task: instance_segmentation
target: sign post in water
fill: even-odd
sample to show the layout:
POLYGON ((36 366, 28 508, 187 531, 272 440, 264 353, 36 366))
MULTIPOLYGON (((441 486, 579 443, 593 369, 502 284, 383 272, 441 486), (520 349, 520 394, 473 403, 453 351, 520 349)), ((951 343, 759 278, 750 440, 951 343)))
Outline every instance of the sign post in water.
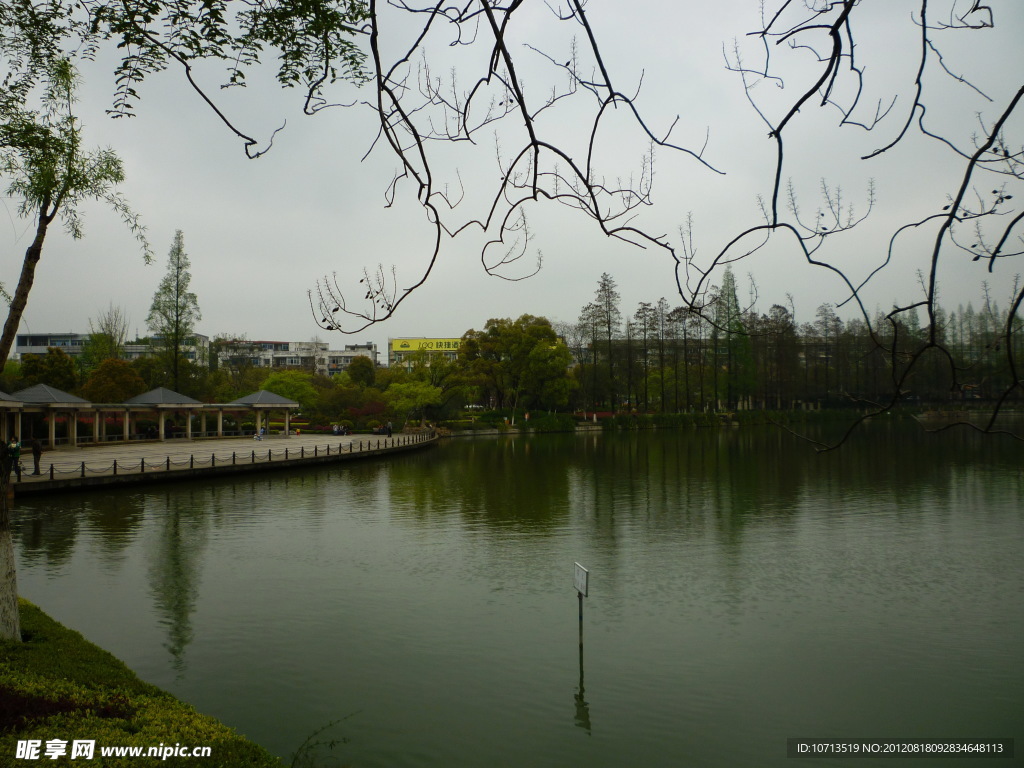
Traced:
POLYGON ((588 595, 589 577, 589 571, 577 562, 574 565, 574 586, 578 594, 579 608, 579 682, 578 691, 575 696, 576 714, 576 724, 590 733, 591 729, 589 706, 584 697, 583 632, 583 598, 588 595))
POLYGON ((583 598, 588 595, 589 573, 587 569, 577 562, 574 562, 574 586, 578 594, 579 606, 579 611, 580 633, 582 639, 583 605, 583 598))

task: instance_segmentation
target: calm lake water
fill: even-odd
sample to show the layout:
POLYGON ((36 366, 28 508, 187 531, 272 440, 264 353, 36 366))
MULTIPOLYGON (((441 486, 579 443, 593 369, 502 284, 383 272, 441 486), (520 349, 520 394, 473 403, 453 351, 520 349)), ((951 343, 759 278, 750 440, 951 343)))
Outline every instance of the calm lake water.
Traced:
MULTIPOLYGON (((1024 764, 1024 447, 1008 440, 873 425, 840 451, 822 456, 784 432, 754 429, 462 439, 394 460, 206 483, 18 500, 14 518, 21 594, 125 661, 141 675, 286 757, 316 728, 340 719, 325 735, 347 739, 326 763, 368 767, 554 766, 609 767, 849 765, 849 760, 787 760, 786 738, 1016 738, 1016 759, 940 761, 943 766, 1024 764), (591 570, 581 652, 573 561, 591 570)), ((929 761, 855 760, 856 765, 922 765, 929 761)))

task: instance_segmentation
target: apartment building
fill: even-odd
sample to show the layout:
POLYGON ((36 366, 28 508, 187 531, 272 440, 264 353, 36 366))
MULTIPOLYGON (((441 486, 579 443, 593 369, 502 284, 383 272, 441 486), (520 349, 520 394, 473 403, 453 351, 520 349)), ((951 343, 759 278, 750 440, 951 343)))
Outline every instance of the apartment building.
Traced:
POLYGON ((256 340, 217 341, 216 347, 219 366, 237 367, 245 365, 264 368, 279 368, 302 369, 324 375, 331 375, 344 371, 355 357, 362 356, 368 357, 377 365, 377 346, 373 343, 346 345, 342 350, 330 350, 327 342, 311 341, 304 342, 256 340))
MULTIPOLYGON (((15 342, 15 359, 20 359, 22 355, 29 354, 46 355, 48 348, 58 348, 73 358, 81 356, 90 338, 90 333, 59 333, 17 334, 15 342)), ((210 341, 208 336, 195 333, 182 348, 182 355, 192 362, 201 362, 206 360, 210 341)), ((123 347, 122 357, 130 361, 151 354, 154 346, 149 343, 125 343, 123 347)), ((150 340, 159 341, 160 336, 152 336, 150 340)))

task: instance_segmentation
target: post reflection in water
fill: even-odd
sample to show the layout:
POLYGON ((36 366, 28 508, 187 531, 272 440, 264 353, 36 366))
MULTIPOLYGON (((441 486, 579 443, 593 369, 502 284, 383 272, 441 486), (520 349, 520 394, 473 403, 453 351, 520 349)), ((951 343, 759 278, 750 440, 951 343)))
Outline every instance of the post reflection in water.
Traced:
POLYGON ((575 724, 587 731, 588 735, 592 733, 592 729, 589 709, 589 705, 585 698, 584 677, 584 656, 583 633, 583 624, 581 618, 579 629, 579 682, 576 694, 574 695, 575 705, 575 724))
POLYGON ((142 676, 285 756, 295 751, 315 725, 360 712, 346 724, 341 763, 367 768, 515 765, 600 768, 753 765, 786 768, 785 738, 802 735, 919 737, 988 735, 1023 739, 1024 665, 1019 665, 1024 536, 1024 448, 1010 442, 949 433, 936 437, 877 423, 836 453, 824 455, 782 432, 744 428, 454 440, 423 454, 252 478, 16 500, 13 530, 21 594, 126 662, 142 676), (566 566, 578 559, 601 575, 599 595, 586 608, 590 693, 584 686, 583 622, 573 655, 566 566), (593 687, 598 691, 599 729, 592 726, 593 687))

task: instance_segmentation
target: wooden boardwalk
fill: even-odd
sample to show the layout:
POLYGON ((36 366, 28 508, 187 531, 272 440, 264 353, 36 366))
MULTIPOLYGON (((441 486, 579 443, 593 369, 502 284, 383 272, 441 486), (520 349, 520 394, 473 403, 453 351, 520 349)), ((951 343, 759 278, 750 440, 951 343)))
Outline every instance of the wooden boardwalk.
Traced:
POLYGON ((65 448, 44 452, 40 462, 40 475, 34 475, 32 453, 23 446, 22 459, 22 478, 19 483, 12 474, 10 486, 16 496, 136 483, 156 483, 288 468, 371 458, 435 446, 437 438, 428 434, 396 434, 392 437, 363 435, 338 436, 312 435, 269 436, 259 441, 250 438, 235 438, 107 443, 96 446, 65 448))

